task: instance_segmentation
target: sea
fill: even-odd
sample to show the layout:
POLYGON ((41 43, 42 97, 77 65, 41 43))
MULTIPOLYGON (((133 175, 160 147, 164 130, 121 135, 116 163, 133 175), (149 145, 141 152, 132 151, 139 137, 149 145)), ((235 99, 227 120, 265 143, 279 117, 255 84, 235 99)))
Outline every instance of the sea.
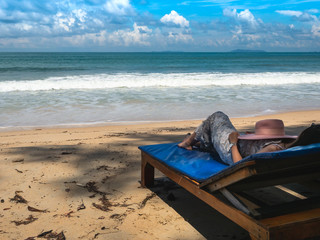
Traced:
POLYGON ((71 126, 124 124, 152 122, 203 119, 215 111, 223 111, 231 117, 244 117, 300 110, 320 109, 320 53, 280 53, 258 52, 197 53, 177 52, 119 53, 2 53, 0 55, 0 129, 71 126))

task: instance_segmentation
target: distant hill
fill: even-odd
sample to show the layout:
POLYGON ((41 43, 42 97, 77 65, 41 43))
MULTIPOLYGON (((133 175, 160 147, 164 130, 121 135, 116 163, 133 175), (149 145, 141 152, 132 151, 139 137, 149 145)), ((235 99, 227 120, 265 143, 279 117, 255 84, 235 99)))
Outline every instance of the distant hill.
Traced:
POLYGON ((262 52, 267 52, 263 50, 253 50, 239 49, 235 49, 237 50, 233 50, 230 52, 241 53, 247 53, 245 52, 250 53, 259 52, 257 53, 262 52))

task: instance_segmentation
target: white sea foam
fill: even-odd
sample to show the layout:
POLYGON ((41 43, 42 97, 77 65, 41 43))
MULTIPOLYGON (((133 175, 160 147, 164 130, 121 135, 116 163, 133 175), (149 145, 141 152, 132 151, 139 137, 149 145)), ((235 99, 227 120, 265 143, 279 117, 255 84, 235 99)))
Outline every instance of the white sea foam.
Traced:
POLYGON ((266 72, 264 73, 146 73, 148 74, 136 73, 106 74, 82 75, 58 77, 50 77, 46 79, 39 80, 17 81, 0 81, 0 92, 25 91, 40 91, 57 90, 86 89, 100 89, 123 88, 163 87, 185 87, 208 86, 226 86, 249 85, 277 85, 300 84, 309 84, 320 83, 320 72, 313 73, 307 72, 266 72))

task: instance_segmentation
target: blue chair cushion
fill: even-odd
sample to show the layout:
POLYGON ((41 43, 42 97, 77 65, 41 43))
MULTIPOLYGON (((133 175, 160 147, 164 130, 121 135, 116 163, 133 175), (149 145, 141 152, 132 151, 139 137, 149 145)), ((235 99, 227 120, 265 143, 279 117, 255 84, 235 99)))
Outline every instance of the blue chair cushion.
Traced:
POLYGON ((277 158, 277 159, 303 156, 307 154, 320 154, 320 143, 304 146, 300 146, 281 151, 255 154, 243 159, 237 163, 230 166, 214 159, 210 153, 197 151, 191 151, 178 147, 178 143, 168 143, 162 144, 141 146, 138 148, 154 158, 170 167, 195 180, 199 182, 202 182, 222 171, 226 169, 247 161, 265 161, 269 159, 277 158))

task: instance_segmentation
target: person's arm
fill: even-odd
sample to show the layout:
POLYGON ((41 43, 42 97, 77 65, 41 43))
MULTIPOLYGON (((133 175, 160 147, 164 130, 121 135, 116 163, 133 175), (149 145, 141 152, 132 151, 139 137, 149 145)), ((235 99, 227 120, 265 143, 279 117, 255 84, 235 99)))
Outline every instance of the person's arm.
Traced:
POLYGON ((277 144, 271 144, 267 146, 258 151, 257 153, 260 153, 271 152, 283 150, 283 148, 277 144))
POLYGON ((242 156, 241 156, 237 145, 239 133, 237 132, 232 132, 229 136, 229 140, 230 144, 233 144, 231 148, 231 153, 233 162, 235 163, 241 160, 242 160, 242 156))

